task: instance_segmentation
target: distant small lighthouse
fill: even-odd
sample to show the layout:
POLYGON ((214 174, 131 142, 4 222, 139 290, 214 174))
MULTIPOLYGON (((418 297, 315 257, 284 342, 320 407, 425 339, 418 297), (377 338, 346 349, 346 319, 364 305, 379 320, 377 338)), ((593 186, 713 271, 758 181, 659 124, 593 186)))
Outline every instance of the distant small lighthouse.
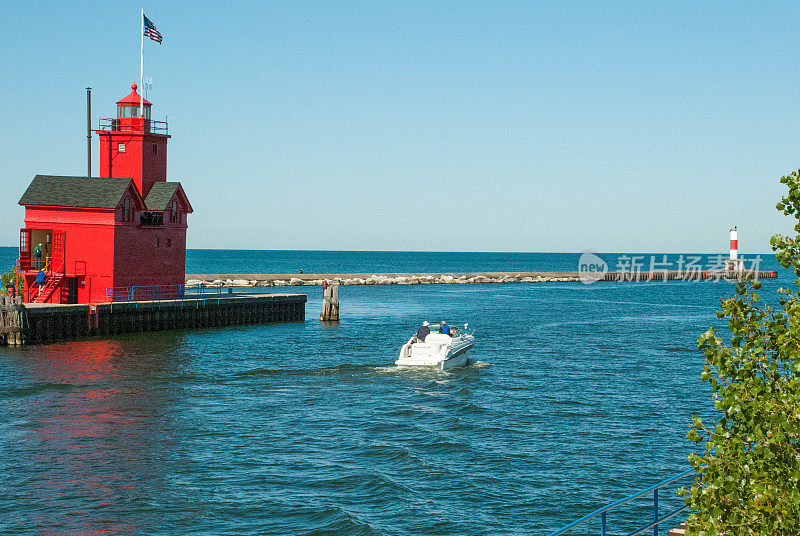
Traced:
POLYGON ((734 228, 730 229, 730 254, 728 259, 725 264, 725 270, 743 271, 743 259, 738 259, 738 229, 735 225, 734 228))

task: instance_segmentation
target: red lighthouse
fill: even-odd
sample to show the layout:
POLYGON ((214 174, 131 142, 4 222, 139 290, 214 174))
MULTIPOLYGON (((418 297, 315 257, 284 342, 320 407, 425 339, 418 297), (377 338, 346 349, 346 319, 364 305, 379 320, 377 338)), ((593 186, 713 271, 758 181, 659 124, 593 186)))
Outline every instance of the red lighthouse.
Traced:
POLYGON ((115 178, 132 178, 142 196, 146 198, 155 182, 166 182, 167 141, 169 137, 166 122, 151 121, 151 103, 136 93, 137 86, 133 83, 131 93, 117 102, 117 118, 100 120, 100 130, 96 130, 100 139, 100 177, 115 178))
POLYGON ((25 277, 24 298, 26 302, 55 303, 103 303, 111 289, 122 287, 159 287, 179 293, 185 277, 187 214, 193 211, 180 183, 166 181, 166 152, 169 136, 167 122, 151 121, 151 103, 140 98, 135 83, 130 94, 117 102, 117 118, 100 119, 98 133, 100 140, 100 177, 86 177, 37 175, 19 201, 25 208, 25 227, 20 232, 19 272, 25 277))

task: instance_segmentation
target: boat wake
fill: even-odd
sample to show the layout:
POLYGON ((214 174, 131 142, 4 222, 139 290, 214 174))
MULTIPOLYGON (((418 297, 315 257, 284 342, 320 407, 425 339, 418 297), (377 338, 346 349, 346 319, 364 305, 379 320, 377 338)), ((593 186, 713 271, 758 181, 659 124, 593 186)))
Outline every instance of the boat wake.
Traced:
POLYGON ((276 369, 258 368, 240 372, 235 375, 237 377, 260 376, 278 376, 283 375, 290 376, 294 375, 305 376, 349 375, 365 372, 368 372, 380 367, 379 365, 365 364, 361 365, 355 364, 342 364, 328 367, 293 369, 276 369))
POLYGON ((468 360, 463 366, 455 368, 443 370, 433 367, 426 367, 395 365, 382 366, 374 368, 376 372, 388 374, 402 374, 420 376, 445 376, 462 373, 461 374, 474 370, 493 366, 492 364, 476 360, 468 360))
POLYGON ((327 367, 314 368, 286 369, 257 368, 238 372, 233 377, 242 378, 265 376, 328 376, 345 375, 349 376, 375 374, 402 374, 429 375, 441 376, 456 373, 460 370, 478 369, 492 366, 491 364, 481 361, 468 360, 464 366, 443 371, 439 369, 428 367, 399 366, 394 364, 381 365, 371 364, 344 364, 327 367))

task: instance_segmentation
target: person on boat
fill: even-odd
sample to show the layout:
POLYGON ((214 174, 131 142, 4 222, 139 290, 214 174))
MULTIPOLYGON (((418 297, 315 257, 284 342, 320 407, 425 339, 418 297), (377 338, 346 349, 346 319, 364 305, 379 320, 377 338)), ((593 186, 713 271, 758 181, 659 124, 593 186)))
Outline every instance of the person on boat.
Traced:
POLYGON ((442 321, 441 323, 440 332, 442 334, 449 335, 451 334, 451 330, 449 325, 447 325, 446 321, 442 321))
POLYGON ((425 338, 430 334, 429 321, 424 321, 422 325, 418 330, 416 337, 420 342, 424 342, 425 338))

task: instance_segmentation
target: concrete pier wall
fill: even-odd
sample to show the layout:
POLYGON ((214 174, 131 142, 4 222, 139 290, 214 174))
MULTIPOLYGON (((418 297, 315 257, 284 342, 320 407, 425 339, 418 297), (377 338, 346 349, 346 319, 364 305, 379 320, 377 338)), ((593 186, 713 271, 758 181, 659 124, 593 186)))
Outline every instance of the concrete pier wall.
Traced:
POLYGON ((21 328, 16 330, 22 335, 18 338, 10 338, 11 326, 5 330, 0 325, 0 344, 35 344, 125 333, 271 323, 304 321, 306 296, 297 294, 281 294, 218 297, 204 299, 162 300, 90 305, 23 304, 22 309, 21 328))

